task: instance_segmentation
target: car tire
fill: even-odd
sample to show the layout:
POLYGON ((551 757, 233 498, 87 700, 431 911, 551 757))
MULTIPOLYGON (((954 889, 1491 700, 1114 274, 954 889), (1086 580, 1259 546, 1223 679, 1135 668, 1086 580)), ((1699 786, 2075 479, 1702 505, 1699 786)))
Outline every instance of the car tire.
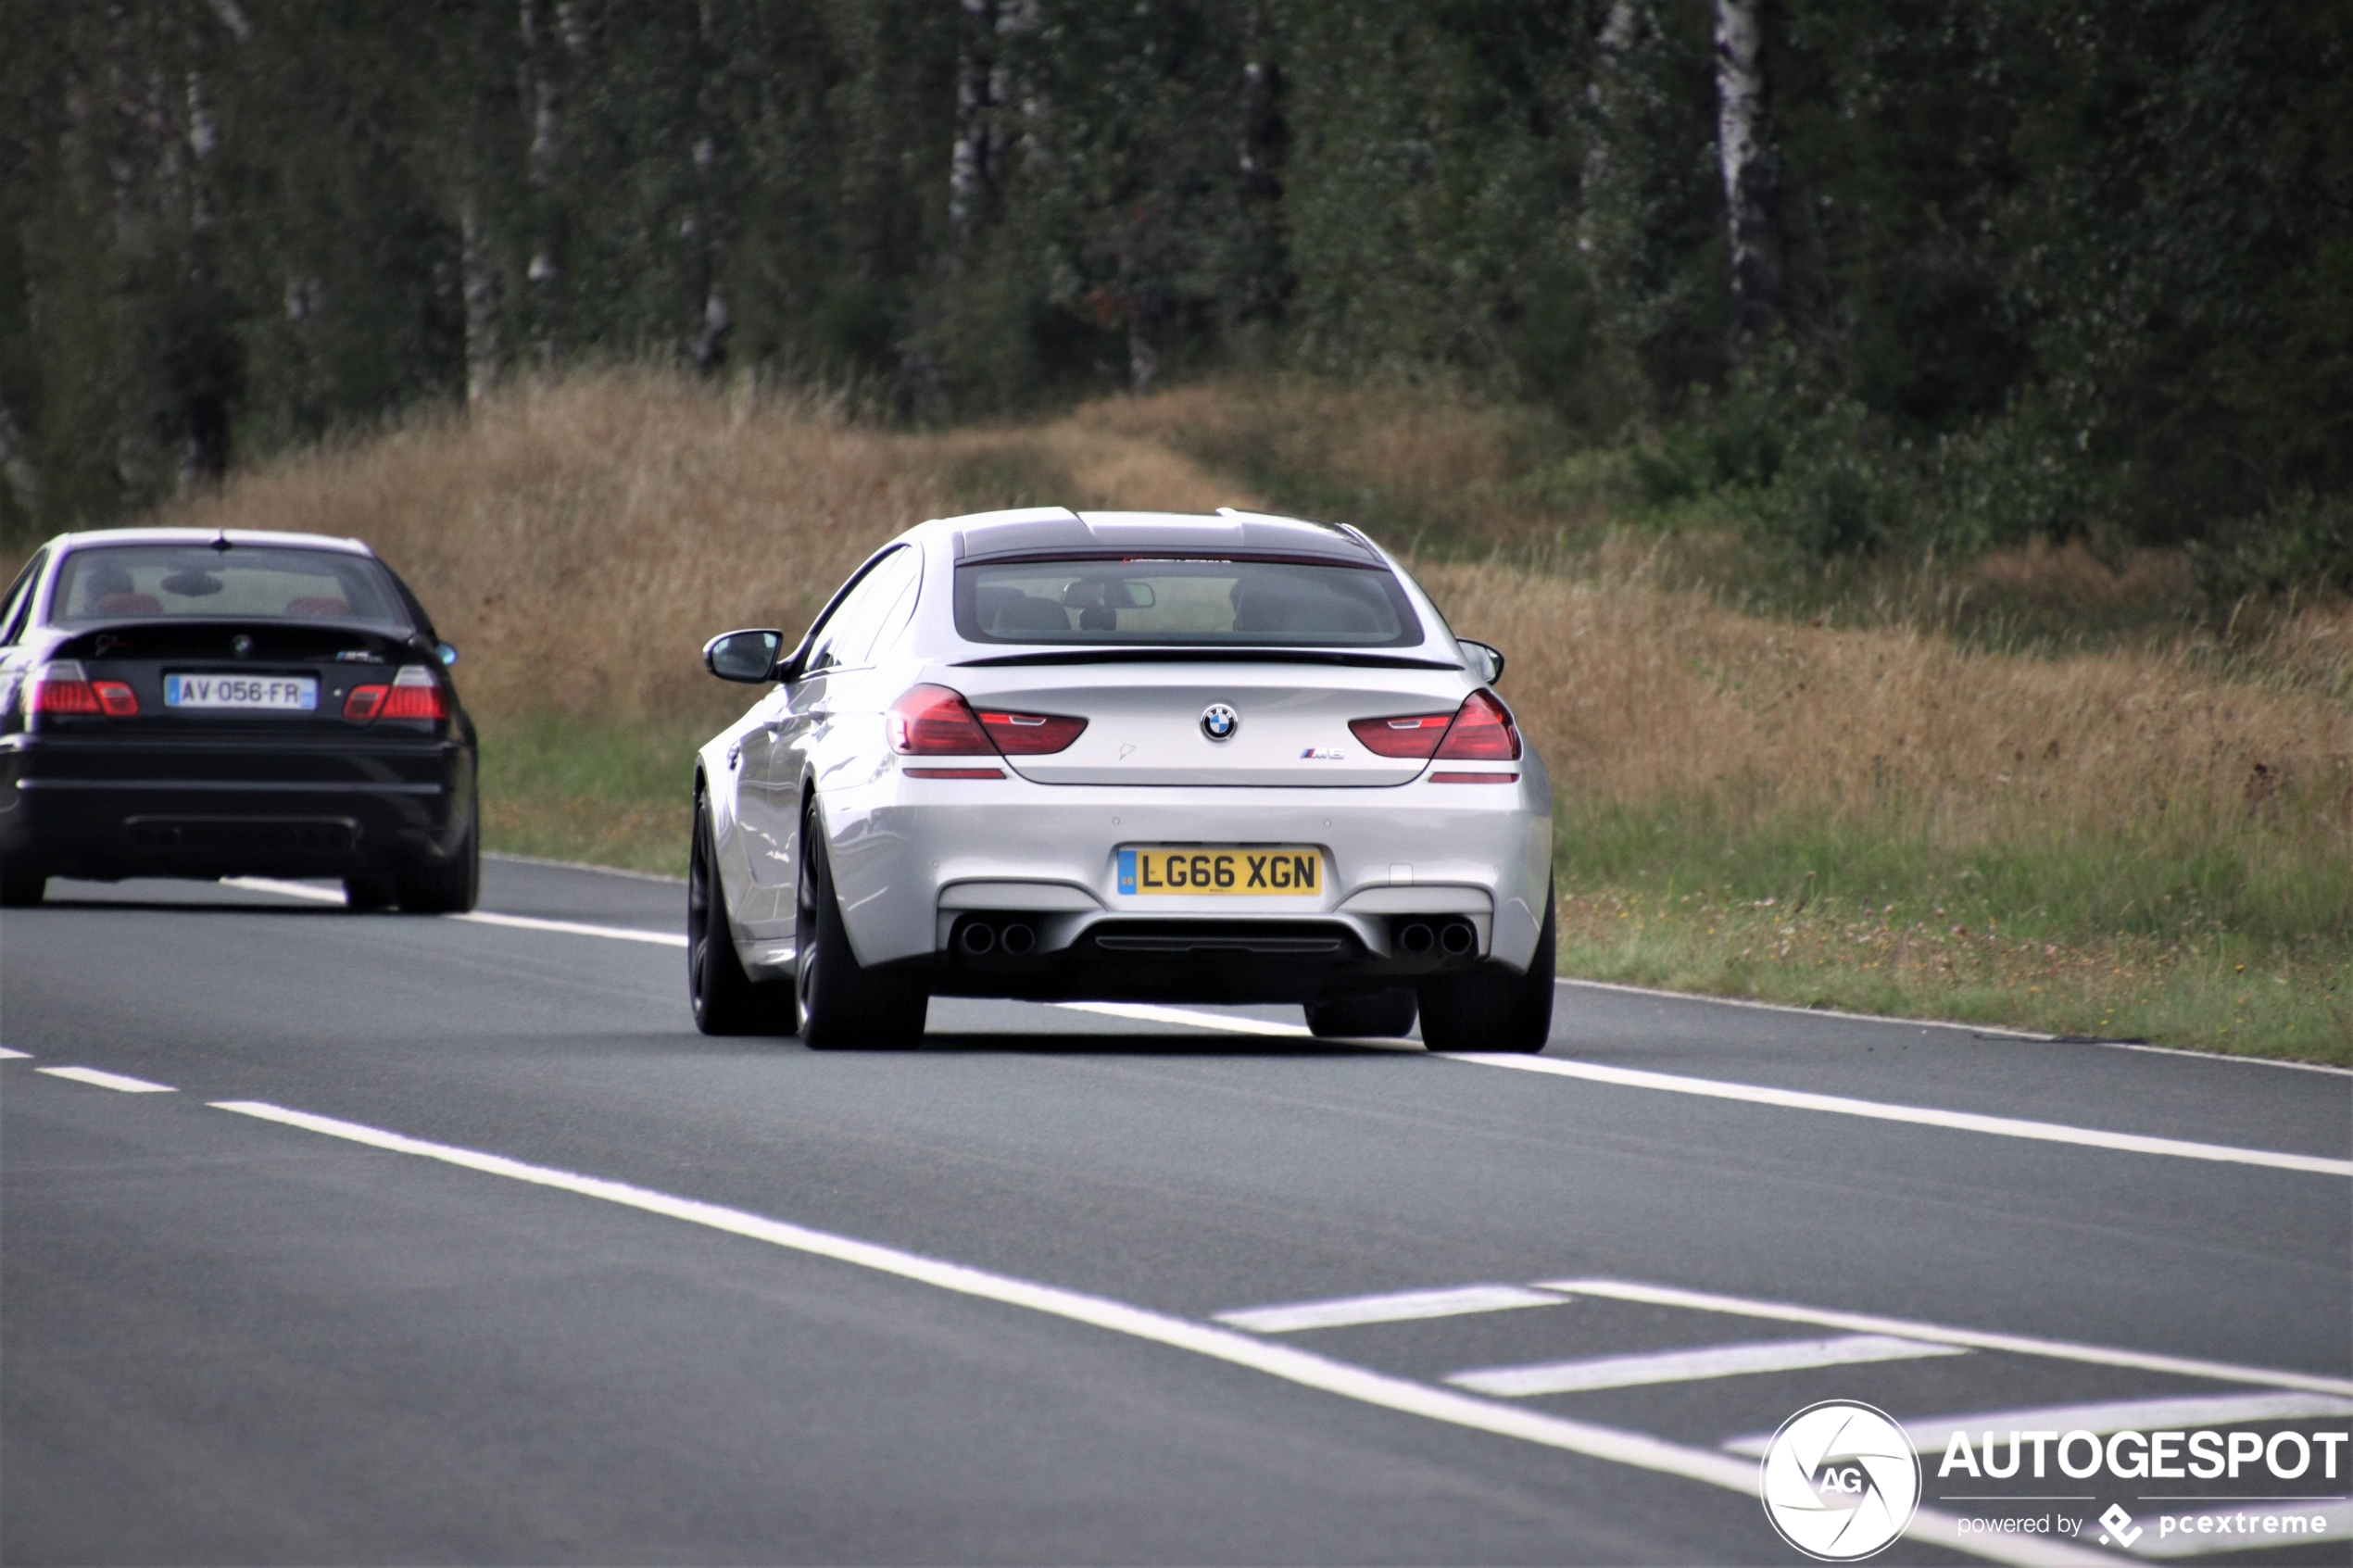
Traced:
POLYGON ((1344 994, 1317 999, 1305 1007, 1306 1022, 1311 1034, 1319 1038, 1395 1038, 1406 1035, 1413 1029, 1418 1009, 1415 990, 1402 986, 1379 991, 1344 994))
POLYGON ((1425 980, 1419 987, 1421 1033, 1426 1049, 1435 1052, 1541 1052, 1548 1042, 1554 994, 1556 934, 1552 890, 1548 884, 1545 912, 1535 950, 1524 973, 1491 961, 1466 973, 1425 980))
POLYGON ((479 818, 470 825, 459 847, 445 859, 420 859, 396 868, 394 874, 395 899, 402 912, 417 914, 446 914, 470 912, 478 903, 480 873, 479 818))
POLYGON ((48 872, 38 863, 19 855, 0 859, 0 908, 26 908, 40 905, 44 896, 48 872))
POLYGON ((802 815, 797 930, 797 989, 799 1037, 810 1049, 908 1049, 919 1044, 925 1030, 929 997, 920 979, 875 973, 856 962, 840 912, 821 821, 812 804, 802 815))
POLYGON ((389 873, 370 873, 345 877, 343 881, 347 909, 359 912, 378 912, 394 909, 398 901, 398 889, 394 878, 389 873))
POLYGON ((697 798, 688 884, 687 949, 690 1006, 698 1031, 712 1036, 790 1032, 793 1000, 789 985, 753 982, 744 970, 735 947, 705 803, 697 798))

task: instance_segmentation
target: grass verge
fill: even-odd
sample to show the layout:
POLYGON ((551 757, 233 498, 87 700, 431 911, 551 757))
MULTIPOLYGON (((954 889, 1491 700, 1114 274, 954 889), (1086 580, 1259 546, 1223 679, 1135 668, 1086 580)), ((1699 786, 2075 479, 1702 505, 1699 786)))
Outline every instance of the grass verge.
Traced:
POLYGON ((1645 804, 1564 805, 1556 820, 1563 973, 1674 989, 1889 1015, 1944 1018, 2280 1059, 2353 1065, 2353 873, 2339 866, 2281 856, 2251 833, 2242 844, 2168 845, 2151 836, 2006 842, 1954 850, 1898 830, 1790 812, 1733 827, 1705 796, 1645 804))
MULTIPOLYGON (((2238 843, 2169 845, 2151 837, 1999 842, 1967 849, 1943 848, 1899 829, 1796 812, 1738 821, 1705 794, 1644 804, 1562 801, 1556 822, 1563 974, 1803 1006, 1971 1022, 2284 1059, 2353 1065, 2353 872, 2282 853, 2254 832, 2238 843)), ((545 715, 486 726, 482 750, 486 847, 681 876, 686 869, 692 755, 717 721, 611 723, 545 715)))
POLYGON ((687 865, 693 755, 720 725, 704 721, 607 723, 546 714, 483 724, 480 779, 485 849, 684 877, 687 865))

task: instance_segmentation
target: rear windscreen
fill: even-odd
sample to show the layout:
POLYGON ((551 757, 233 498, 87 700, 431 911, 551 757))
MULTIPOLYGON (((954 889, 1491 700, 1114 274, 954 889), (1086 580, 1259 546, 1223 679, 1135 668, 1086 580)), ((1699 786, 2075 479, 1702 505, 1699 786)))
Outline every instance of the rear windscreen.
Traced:
POLYGON ((240 546, 220 551, 208 546, 113 546, 75 549, 61 565, 50 621, 60 623, 143 617, 261 619, 356 622, 409 629, 409 618, 382 566, 366 557, 321 550, 240 546))
POLYGON ((955 615, 961 636, 971 642, 1096 646, 1410 646, 1425 640, 1417 619, 1395 576, 1385 568, 1265 559, 1062 559, 971 563, 956 569, 955 615))

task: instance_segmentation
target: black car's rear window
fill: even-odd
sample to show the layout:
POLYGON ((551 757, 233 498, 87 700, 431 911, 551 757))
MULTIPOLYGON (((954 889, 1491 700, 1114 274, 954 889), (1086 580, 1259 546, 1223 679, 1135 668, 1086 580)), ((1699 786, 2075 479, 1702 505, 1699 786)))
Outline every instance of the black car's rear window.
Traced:
POLYGON ((1057 558, 966 563, 956 569, 955 610, 959 633, 969 642, 1076 646, 1389 647, 1418 646, 1425 634, 1401 585, 1386 567, 1264 558, 1057 558))
POLYGON ((384 569, 365 556, 296 547, 128 545, 78 547, 61 564, 49 620, 62 623, 165 617, 254 619, 362 623, 410 630, 410 619, 384 569))

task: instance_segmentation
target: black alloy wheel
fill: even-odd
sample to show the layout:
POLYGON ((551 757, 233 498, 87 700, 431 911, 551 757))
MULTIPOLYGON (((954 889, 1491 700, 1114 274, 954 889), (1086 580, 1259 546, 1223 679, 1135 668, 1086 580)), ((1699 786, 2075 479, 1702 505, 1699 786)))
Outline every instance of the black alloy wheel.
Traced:
POLYGON ((788 988, 778 983, 761 984, 749 980, 734 947, 704 800, 697 797, 688 883, 687 954, 690 1004, 696 1026, 704 1035, 724 1035, 789 1032, 791 998, 788 988))
POLYGON ((820 818, 812 802, 801 818, 796 951, 800 1039, 812 1049, 909 1049, 921 1042, 927 1015, 929 995, 919 978, 881 975, 857 963, 840 913, 820 818))
POLYGON ((1548 1041, 1554 997, 1556 935, 1553 891, 1548 884, 1545 912, 1536 947, 1526 972, 1516 973, 1491 960, 1464 974, 1427 978, 1418 987, 1422 1037, 1426 1049, 1435 1052, 1541 1052, 1548 1041))
POLYGON ((1319 1038, 1396 1038, 1411 1032, 1416 1016, 1416 996, 1411 987, 1400 986, 1375 992, 1352 993, 1321 998, 1305 1006, 1306 1022, 1312 1035, 1319 1038))

